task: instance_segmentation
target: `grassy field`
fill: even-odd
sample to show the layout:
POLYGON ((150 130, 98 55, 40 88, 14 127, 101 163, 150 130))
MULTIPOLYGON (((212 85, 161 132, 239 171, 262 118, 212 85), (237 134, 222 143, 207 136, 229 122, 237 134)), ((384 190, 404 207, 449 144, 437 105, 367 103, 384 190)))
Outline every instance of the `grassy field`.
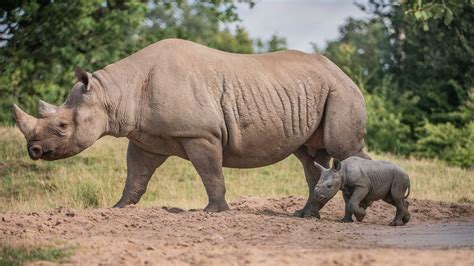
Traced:
MULTIPOLYGON (((127 140, 107 137, 99 141, 85 152, 68 159, 52 162, 30 160, 27 155, 25 141, 18 129, 10 127, 0 127, 0 212, 9 211, 29 211, 53 208, 61 206, 76 208, 106 207, 114 204, 120 197, 125 179, 126 172, 125 155, 127 140)), ((411 197, 438 201, 474 203, 474 172, 448 166, 441 161, 405 159, 389 155, 371 154, 374 158, 392 161, 404 167, 411 177, 412 185, 411 197)), ((247 170, 239 169, 225 169, 227 191, 227 199, 231 201, 241 196, 250 195, 262 197, 297 195, 306 196, 306 186, 301 165, 293 156, 277 164, 267 167, 247 170)), ((139 204, 143 206, 173 206, 183 208, 201 208, 205 206, 207 199, 203 185, 189 162, 176 158, 170 158, 152 177, 147 192, 139 204)))
POLYGON ((29 245, 23 246, 5 245, 0 247, 0 265, 24 265, 28 262, 37 261, 60 262, 66 259, 73 254, 74 250, 71 248, 46 247, 33 246, 29 245))

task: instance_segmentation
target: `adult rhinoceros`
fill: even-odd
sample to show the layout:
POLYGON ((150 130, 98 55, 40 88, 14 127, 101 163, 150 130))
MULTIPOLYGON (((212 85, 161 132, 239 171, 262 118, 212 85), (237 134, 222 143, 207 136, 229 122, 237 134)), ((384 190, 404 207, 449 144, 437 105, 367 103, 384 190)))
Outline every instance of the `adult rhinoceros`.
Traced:
POLYGON ((222 167, 247 168, 266 166, 277 162, 293 154, 302 162, 309 189, 308 203, 297 214, 303 216, 315 214, 311 197, 319 172, 313 161, 327 167, 331 156, 341 160, 353 155, 363 156, 366 116, 364 99, 358 88, 338 67, 323 56, 295 51, 283 51, 265 54, 251 55, 234 54, 215 50, 186 40, 170 39, 155 43, 126 58, 93 73, 78 69, 74 72, 78 80, 74 85, 64 104, 58 107, 39 101, 40 118, 35 118, 22 111, 17 105, 13 107, 17 125, 26 137, 28 153, 32 159, 56 160, 72 156, 86 149, 103 136, 126 137, 130 140, 127 153, 127 178, 122 197, 114 207, 121 207, 138 202, 146 190, 147 184, 154 171, 170 156, 177 156, 191 161, 200 176, 208 194, 209 202, 204 210, 215 212, 229 209, 225 199, 225 186, 222 167))

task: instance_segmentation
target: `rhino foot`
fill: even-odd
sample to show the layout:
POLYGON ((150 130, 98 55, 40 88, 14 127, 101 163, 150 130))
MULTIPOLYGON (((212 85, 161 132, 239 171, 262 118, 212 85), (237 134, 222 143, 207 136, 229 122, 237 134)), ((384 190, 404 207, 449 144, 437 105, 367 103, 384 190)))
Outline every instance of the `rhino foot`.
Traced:
POLYGON ((349 223, 353 222, 353 221, 352 217, 345 217, 340 220, 344 223, 349 223))
POLYGON ((205 207, 203 211, 206 212, 218 212, 225 211, 230 209, 226 201, 224 200, 220 200, 222 201, 210 201, 208 205, 205 207))
POLYGON ((303 218, 311 217, 315 217, 319 219, 320 219, 320 215, 319 211, 314 210, 310 210, 300 209, 302 210, 298 210, 293 213, 292 216, 303 218))
POLYGON ((131 200, 125 199, 121 198, 123 199, 121 199, 112 207, 115 208, 122 208, 128 205, 136 204, 137 202, 131 200))
POLYGON ((365 217, 365 215, 355 215, 356 218, 358 222, 362 222, 365 217))
POLYGON ((405 223, 401 220, 394 220, 388 225, 393 226, 403 226, 405 223))
POLYGON ((405 224, 409 222, 410 218, 410 214, 405 215, 402 219, 403 223, 405 224))

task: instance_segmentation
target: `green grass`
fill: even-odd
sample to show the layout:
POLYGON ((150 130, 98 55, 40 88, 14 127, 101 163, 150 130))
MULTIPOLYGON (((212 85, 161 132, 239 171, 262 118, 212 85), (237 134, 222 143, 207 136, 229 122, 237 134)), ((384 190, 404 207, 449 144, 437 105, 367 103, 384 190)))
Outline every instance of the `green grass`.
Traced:
POLYGON ((72 248, 41 247, 22 247, 4 246, 0 248, 0 265, 23 265, 29 262, 38 261, 61 262, 63 261, 72 255, 72 248))
MULTIPOLYGON (((76 208, 91 208, 111 206, 120 198, 126 175, 126 165, 125 160, 127 140, 107 137, 100 140, 89 149, 71 158, 52 162, 30 160, 27 154, 25 141, 18 129, 9 127, 0 127, 0 211, 30 211, 53 208, 61 206, 76 208)), ((441 161, 406 159, 390 155, 371 154, 374 158, 392 161, 404 167, 411 177, 412 185, 411 197, 438 201, 474 203, 474 172, 455 167, 450 167, 441 161)), ((285 160, 272 166, 254 169, 225 169, 227 192, 226 198, 231 201, 241 196, 250 195, 261 197, 296 195, 306 196, 307 190, 302 168, 296 158, 292 156, 285 160)), ((190 162, 174 157, 169 159, 154 175, 149 183, 148 190, 140 202, 140 206, 161 206, 165 205, 183 208, 201 208, 205 206, 207 199, 203 185, 190 162)))

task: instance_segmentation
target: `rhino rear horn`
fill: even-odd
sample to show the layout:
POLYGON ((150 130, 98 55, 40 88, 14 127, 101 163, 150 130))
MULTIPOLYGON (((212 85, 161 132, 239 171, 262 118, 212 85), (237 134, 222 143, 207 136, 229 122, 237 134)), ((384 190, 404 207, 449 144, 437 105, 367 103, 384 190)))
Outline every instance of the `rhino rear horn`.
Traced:
POLYGON ((38 106, 38 110, 41 116, 45 117, 46 116, 51 115, 55 113, 56 113, 57 107, 54 105, 48 103, 41 100, 39 100, 38 106))
POLYGON ((16 121, 17 126, 27 139, 28 139, 31 134, 32 134, 37 122, 37 118, 34 117, 28 114, 22 110, 15 104, 13 104, 13 111, 14 117, 16 121))

